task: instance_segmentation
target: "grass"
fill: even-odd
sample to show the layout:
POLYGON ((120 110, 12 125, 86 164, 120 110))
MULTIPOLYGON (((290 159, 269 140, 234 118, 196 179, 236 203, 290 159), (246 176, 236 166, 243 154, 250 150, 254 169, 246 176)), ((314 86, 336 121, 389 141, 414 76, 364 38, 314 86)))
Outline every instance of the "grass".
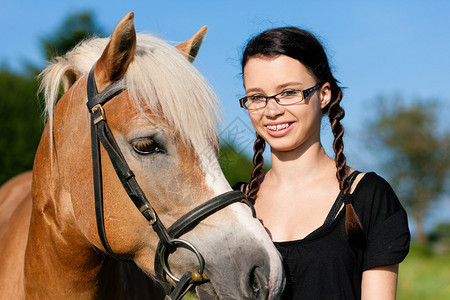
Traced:
POLYGON ((194 293, 190 292, 189 292, 181 299, 184 300, 198 300, 198 298, 194 293))
POLYGON ((402 300, 419 300, 431 299, 435 300, 446 299, 450 299, 450 253, 440 255, 434 254, 425 246, 421 247, 413 244, 409 253, 405 260, 400 265, 397 299, 402 300))

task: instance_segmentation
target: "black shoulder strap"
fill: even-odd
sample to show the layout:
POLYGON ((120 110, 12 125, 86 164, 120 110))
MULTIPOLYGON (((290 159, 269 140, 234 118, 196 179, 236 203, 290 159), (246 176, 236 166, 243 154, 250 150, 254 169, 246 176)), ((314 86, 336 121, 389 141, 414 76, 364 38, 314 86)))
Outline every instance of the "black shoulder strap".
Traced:
MULTIPOLYGON (((336 217, 340 210, 343 202, 343 198, 342 194, 340 194, 333 205, 324 223, 324 224, 328 224, 332 222, 335 217, 336 217)), ((351 186, 352 186, 356 178, 360 172, 355 170, 355 171, 350 174, 347 180, 349 181, 350 185, 351 186)))
MULTIPOLYGON (((353 198, 351 193, 349 192, 348 192, 340 196, 345 205, 346 204, 353 204, 353 198)), ((350 191, 352 186, 357 176, 360 172, 355 170, 352 174, 351 173, 347 179, 349 181, 350 191)))
POLYGON ((349 181, 350 185, 351 186, 352 186, 356 178, 361 172, 360 172, 356 170, 350 174, 347 180, 349 181))

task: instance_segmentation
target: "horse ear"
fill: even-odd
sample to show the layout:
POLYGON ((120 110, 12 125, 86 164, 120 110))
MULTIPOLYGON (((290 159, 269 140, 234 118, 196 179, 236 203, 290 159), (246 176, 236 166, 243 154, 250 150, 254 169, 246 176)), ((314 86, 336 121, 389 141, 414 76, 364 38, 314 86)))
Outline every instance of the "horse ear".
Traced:
POLYGON ((64 94, 80 77, 80 73, 77 71, 73 69, 68 69, 64 74, 62 82, 63 82, 63 86, 64 94))
POLYGON ((191 62, 193 62, 197 54, 202 43, 203 39, 206 34, 208 28, 207 26, 203 26, 196 34, 189 39, 184 42, 183 42, 176 46, 177 49, 181 51, 184 56, 191 62))
POLYGON ((97 63, 95 73, 96 80, 99 92, 112 82, 116 81, 123 77, 127 70, 130 63, 133 59, 136 47, 136 34, 133 21, 134 19, 134 13, 130 11, 118 24, 113 33, 110 41, 97 63))

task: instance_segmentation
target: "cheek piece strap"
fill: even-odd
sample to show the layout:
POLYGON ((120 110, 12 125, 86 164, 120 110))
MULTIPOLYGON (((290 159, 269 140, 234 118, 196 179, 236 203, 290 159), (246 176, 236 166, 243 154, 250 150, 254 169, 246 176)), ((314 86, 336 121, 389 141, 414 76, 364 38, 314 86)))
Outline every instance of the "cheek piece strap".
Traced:
POLYGON ((120 181, 132 202, 152 227, 159 238, 159 242, 155 256, 155 271, 158 278, 166 281, 166 275, 178 284, 173 289, 170 285, 166 290, 167 295, 165 299, 170 300, 180 299, 194 286, 209 281, 208 277, 204 274, 205 260, 195 246, 179 237, 193 229, 203 220, 214 213, 236 202, 242 202, 250 206, 254 217, 255 217, 254 209, 251 203, 246 199, 245 194, 239 191, 230 191, 215 197, 203 203, 187 213, 178 220, 168 229, 163 225, 156 212, 151 205, 137 182, 134 174, 128 165, 107 123, 103 105, 126 90, 125 79, 119 80, 98 93, 94 75, 95 65, 90 69, 87 85, 87 106, 91 116, 91 141, 96 220, 99 237, 105 252, 113 258, 124 261, 132 262, 132 259, 114 252, 108 242, 104 219, 103 188, 100 147, 100 143, 106 151, 120 181), (186 273, 179 279, 171 273, 168 263, 168 258, 171 253, 175 252, 177 248, 184 248, 195 254, 199 264, 196 270, 186 273))

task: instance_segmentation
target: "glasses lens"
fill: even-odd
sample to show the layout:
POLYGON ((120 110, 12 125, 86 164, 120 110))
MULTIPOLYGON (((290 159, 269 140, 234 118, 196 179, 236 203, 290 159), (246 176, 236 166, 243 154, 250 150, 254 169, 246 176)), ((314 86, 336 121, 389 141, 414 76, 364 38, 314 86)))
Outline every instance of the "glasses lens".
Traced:
POLYGON ((245 108, 252 110, 261 108, 265 107, 266 103, 266 98, 263 96, 252 96, 250 97, 245 97, 245 105, 244 103, 245 108))
POLYGON ((288 90, 281 93, 277 96, 278 102, 279 104, 284 105, 288 105, 297 103, 303 100, 302 90, 288 90))

